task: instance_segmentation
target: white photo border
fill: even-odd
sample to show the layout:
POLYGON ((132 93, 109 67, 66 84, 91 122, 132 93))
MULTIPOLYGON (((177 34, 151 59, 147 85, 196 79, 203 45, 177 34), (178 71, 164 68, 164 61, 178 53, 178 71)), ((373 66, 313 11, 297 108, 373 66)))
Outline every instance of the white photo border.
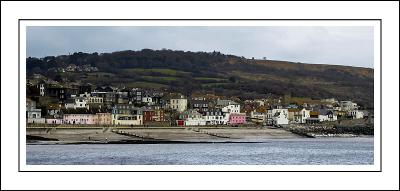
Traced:
POLYGON ((382 26, 382 21, 378 19, 274 19, 19 19, 19 78, 19 109, 18 166, 19 172, 382 172, 382 124, 381 120, 382 114, 382 61, 381 57, 382 53, 382 38, 381 34, 382 26), (25 116, 25 108, 26 96, 26 27, 29 26, 370 26, 374 27, 374 113, 380 115, 374 115, 374 127, 379 127, 374 129, 374 165, 26 165, 26 119, 20 116, 25 116))

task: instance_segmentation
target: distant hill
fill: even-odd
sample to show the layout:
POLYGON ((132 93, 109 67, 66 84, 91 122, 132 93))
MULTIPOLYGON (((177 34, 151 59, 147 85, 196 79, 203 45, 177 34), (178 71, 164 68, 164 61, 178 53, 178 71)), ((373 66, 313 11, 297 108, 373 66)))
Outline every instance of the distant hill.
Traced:
POLYGON ((369 68, 354 67, 335 65, 309 64, 292 62, 269 60, 256 60, 230 55, 225 55, 218 52, 190 52, 166 50, 156 50, 144 49, 140 51, 124 51, 100 54, 75 53, 71 55, 53 56, 41 58, 27 58, 27 74, 40 73, 57 80, 66 79, 70 81, 75 81, 79 80, 100 85, 123 85, 129 87, 159 88, 163 87, 184 93, 190 93, 194 91, 207 91, 225 95, 235 95, 245 98, 263 97, 269 94, 280 95, 288 94, 298 97, 308 97, 316 99, 335 97, 341 100, 352 100, 372 109, 374 100, 374 70, 369 68), (83 72, 53 72, 60 68, 65 68, 73 64, 77 66, 89 66, 96 67, 99 71, 83 72))

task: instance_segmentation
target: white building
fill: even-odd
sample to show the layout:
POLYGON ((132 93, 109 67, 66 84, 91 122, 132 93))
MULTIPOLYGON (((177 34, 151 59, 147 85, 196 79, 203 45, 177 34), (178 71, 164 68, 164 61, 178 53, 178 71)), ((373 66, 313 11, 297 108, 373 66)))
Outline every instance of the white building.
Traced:
POLYGON ((320 122, 327 121, 337 121, 337 115, 335 114, 336 113, 330 110, 322 109, 318 111, 319 115, 318 113, 318 118, 320 122))
POLYGON ((65 104, 65 108, 68 109, 75 109, 84 108, 89 109, 89 106, 88 99, 87 99, 83 97, 74 97, 74 98, 67 100, 65 104))
POLYGON ((218 99, 216 105, 217 109, 218 108, 224 109, 223 112, 234 113, 240 113, 240 105, 237 103, 231 100, 222 100, 218 99))
POLYGON ((289 114, 288 109, 285 109, 282 108, 278 109, 273 109, 267 110, 267 124, 274 125, 282 125, 289 124, 289 118, 288 120, 289 114))
POLYGON ((310 110, 308 110, 304 108, 300 111, 301 113, 301 123, 306 123, 306 119, 310 118, 310 110))
POLYGON ((326 99, 321 99, 321 102, 331 103, 331 104, 339 102, 334 98, 328 98, 326 99))
POLYGON ((179 111, 177 112, 182 112, 186 110, 187 110, 188 100, 184 98, 183 97, 182 95, 181 98, 170 99, 169 107, 174 110, 179 111))
POLYGON ((353 118, 354 119, 360 119, 364 117, 364 112, 363 112, 359 110, 350 110, 352 111, 348 111, 347 114, 348 116, 353 118))
POLYGON ((203 112, 203 118, 205 119, 206 123, 206 125, 225 125, 228 123, 229 119, 229 114, 221 112, 223 111, 221 110, 216 109, 212 109, 205 112, 203 112))
POLYGON ((103 98, 101 97, 95 96, 91 96, 89 97, 88 98, 88 103, 91 104, 102 104, 103 102, 103 98))
POLYGON ((238 104, 231 104, 222 108, 222 111, 228 113, 240 113, 240 105, 238 104))
POLYGON ((358 108, 357 104, 351 101, 340 101, 339 105, 341 109, 341 111, 349 111, 358 109, 358 108))
POLYGON ((40 83, 39 86, 40 96, 44 96, 45 94, 45 89, 44 85, 46 84, 40 83))
POLYGON ((286 109, 280 109, 280 111, 277 111, 273 116, 272 120, 274 125, 284 125, 289 124, 288 115, 288 110, 286 109))
POLYGON ((154 102, 152 97, 148 95, 144 95, 142 98, 142 102, 145 103, 150 106, 155 104, 155 102, 154 102))
POLYGON ((258 123, 262 123, 266 121, 267 119, 267 113, 261 113, 257 112, 254 110, 255 111, 251 111, 250 116, 252 122, 258 123))
POLYGON ((41 109, 36 108, 36 102, 28 98, 27 97, 26 106, 26 113, 27 123, 45 123, 45 118, 42 118, 41 115, 41 109))
POLYGON ((143 116, 140 114, 112 114, 112 124, 115 125, 143 125, 143 116))
POLYGON ((179 118, 182 120, 184 120, 184 125, 187 126, 202 126, 206 125, 206 120, 200 113, 195 110, 187 110, 182 113, 179 118))
POLYGON ((217 100, 217 107, 222 109, 222 112, 229 113, 240 113, 240 104, 237 103, 233 101, 229 100, 217 100))

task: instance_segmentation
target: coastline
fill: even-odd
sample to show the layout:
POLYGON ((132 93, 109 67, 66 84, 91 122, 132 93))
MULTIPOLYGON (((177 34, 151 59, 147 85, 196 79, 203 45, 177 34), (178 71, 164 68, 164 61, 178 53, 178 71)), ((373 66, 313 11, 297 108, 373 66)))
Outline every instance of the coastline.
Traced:
POLYGON ((46 144, 57 145, 86 144, 185 144, 222 143, 259 143, 266 142, 273 139, 294 139, 325 138, 346 138, 361 137, 366 135, 356 135, 349 133, 334 134, 308 133, 305 134, 288 130, 284 128, 258 127, 31 127, 27 129, 26 145, 42 145, 46 144))

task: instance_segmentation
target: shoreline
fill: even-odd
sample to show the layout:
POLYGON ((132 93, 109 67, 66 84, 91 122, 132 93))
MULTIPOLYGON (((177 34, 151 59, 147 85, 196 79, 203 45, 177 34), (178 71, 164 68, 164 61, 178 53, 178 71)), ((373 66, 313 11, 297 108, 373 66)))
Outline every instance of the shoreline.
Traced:
POLYGON ((107 127, 42 127, 26 128, 26 145, 49 144, 55 145, 80 144, 185 144, 218 143, 261 143, 276 139, 304 139, 337 138, 350 138, 367 136, 369 135, 357 135, 350 133, 313 132, 295 131, 283 128, 261 127, 254 126, 250 127, 172 127, 168 128, 158 127, 135 127, 127 128, 117 127, 119 128, 107 127))

